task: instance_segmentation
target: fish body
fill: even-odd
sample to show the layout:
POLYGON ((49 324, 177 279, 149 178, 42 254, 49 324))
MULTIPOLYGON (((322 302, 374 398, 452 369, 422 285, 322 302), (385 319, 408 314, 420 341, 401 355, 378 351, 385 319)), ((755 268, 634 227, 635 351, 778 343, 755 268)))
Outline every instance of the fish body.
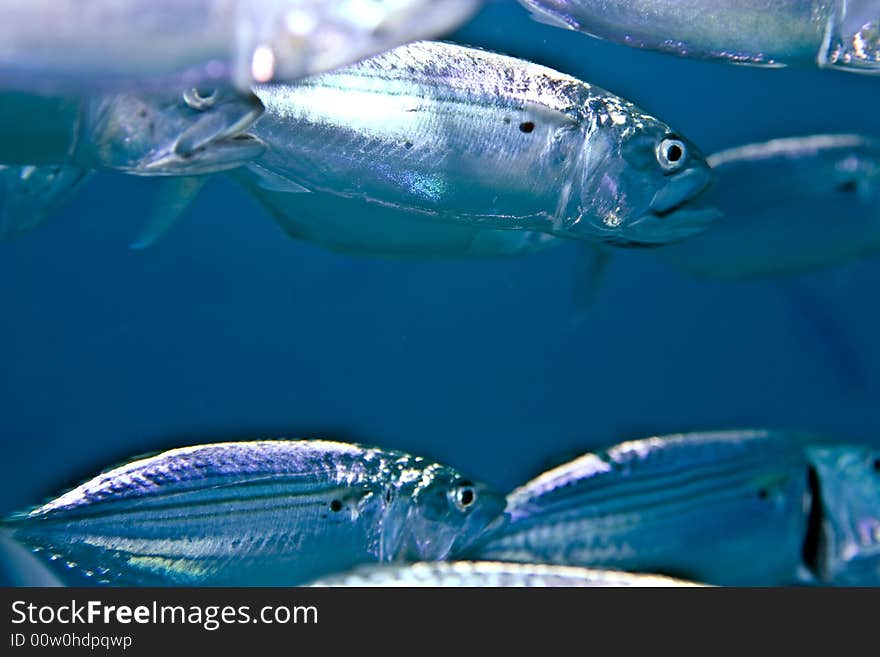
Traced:
POLYGON ((880 5, 873 0, 657 0, 519 0, 538 20, 630 46, 699 59, 765 66, 818 66, 856 72, 880 73, 880 5))
POLYGON ((409 211, 327 193, 294 194, 266 189, 254 181, 247 171, 240 169, 231 173, 269 212, 288 235, 347 255, 410 259, 457 258, 511 256, 540 251, 556 245, 563 240, 541 232, 494 229, 455 223, 422 220, 409 211))
POLYGON ((808 457, 814 473, 817 502, 814 506, 813 521, 816 530, 812 536, 814 549, 807 555, 819 583, 841 586, 880 586, 880 450, 864 446, 837 445, 833 446, 813 446, 808 449, 808 457))
POLYGON ((545 473, 508 495, 509 523, 466 557, 479 559, 581 566, 666 574, 700 582, 725 585, 793 584, 802 578, 802 547, 807 528, 810 496, 806 458, 799 442, 765 431, 736 431, 672 436, 623 443, 602 452, 590 453, 545 473))
POLYGON ((503 498, 462 478, 455 470, 402 453, 324 441, 262 441, 204 445, 173 450, 115 468, 43 505, 7 521, 9 536, 41 558, 64 583, 87 585, 293 585, 364 563, 401 559, 438 560, 465 548, 501 517, 503 498))
POLYGON ((673 587, 698 585, 683 581, 661 576, 561 566, 496 562, 432 562, 424 563, 384 565, 368 567, 360 567, 349 573, 323 578, 310 585, 319 587, 673 587))
POLYGON ((479 0, 130 0, 92 0, 86 4, 75 0, 1 0, 0 7, 0 87, 41 92, 78 92, 128 89, 153 90, 202 85, 231 85, 245 92, 253 83, 274 80, 292 80, 344 65, 414 39, 441 35, 462 23, 479 7, 479 0))
POLYGON ((794 274, 841 264, 880 250, 880 140, 859 135, 835 134, 780 139, 738 147, 711 155, 708 159, 715 173, 716 183, 707 193, 708 200, 723 212, 724 217, 705 232, 688 241, 655 250, 653 254, 685 274, 703 278, 726 279, 751 279, 794 274))
POLYGON ((613 94, 542 66, 492 53, 445 43, 421 42, 404 46, 339 71, 310 78, 299 84, 257 86, 254 91, 267 109, 249 132, 270 146, 251 169, 271 189, 279 189, 286 180, 290 192, 323 192, 411 212, 413 220, 440 221, 487 228, 535 231, 563 237, 624 244, 660 244, 685 238, 705 229, 718 215, 698 202, 712 177, 699 151, 667 125, 613 94))

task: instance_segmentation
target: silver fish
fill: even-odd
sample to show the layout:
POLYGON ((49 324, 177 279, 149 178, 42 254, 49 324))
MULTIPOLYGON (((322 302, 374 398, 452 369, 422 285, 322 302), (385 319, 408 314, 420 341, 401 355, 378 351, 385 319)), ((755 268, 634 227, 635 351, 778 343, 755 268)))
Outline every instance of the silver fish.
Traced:
POLYGON ((347 573, 319 579, 310 585, 316 587, 673 587, 700 586, 693 583, 661 576, 561 566, 496 562, 433 562, 395 565, 364 566, 347 573))
POLYGON ((182 86, 231 85, 244 92, 254 83, 275 80, 289 81, 336 68, 415 39, 439 36, 457 27, 474 13, 482 0, 125 0, 90 0, 86 6, 78 0, 1 0, 0 11, 0 87, 43 92, 140 89, 158 90, 182 86))
POLYGON ((807 532, 810 495, 806 458, 799 440, 765 431, 733 431, 660 437, 624 443, 599 453, 590 453, 538 477, 508 495, 509 523, 470 553, 467 558, 608 568, 666 574, 712 584, 731 585, 794 584, 805 576, 801 551, 807 532))
POLYGON ((880 250, 880 141, 860 135, 837 134, 789 138, 742 146, 711 155, 708 160, 716 175, 716 183, 707 195, 711 203, 723 211, 724 217, 704 233, 684 242, 655 250, 652 254, 686 274, 699 277, 722 279, 748 279, 793 274, 844 263, 880 250))
MULTIPOLYGON (((131 93, 96 95, 87 99, 67 97, 45 97, 15 92, 0 93, 0 161, 6 165, 0 171, 0 239, 9 239, 43 222, 68 201, 87 179, 92 170, 101 169, 143 176, 200 176, 240 166, 263 153, 265 146, 257 139, 243 133, 263 111, 257 98, 221 89, 204 95, 193 88, 182 93, 142 94, 131 93)), ((180 183, 196 187, 189 178, 180 183)))
POLYGON ((67 96, 40 96, 15 92, 0 92, 0 163, 7 165, 66 165, 92 169, 106 169, 139 175, 175 175, 213 173, 240 165, 260 155, 265 147, 255 139, 243 133, 262 114, 263 108, 256 96, 219 89, 208 93, 189 88, 183 92, 96 94, 81 99, 67 96))
POLYGON ((880 586, 880 452, 875 448, 863 446, 818 446, 809 448, 808 457, 814 473, 814 482, 818 503, 813 506, 812 524, 815 528, 812 538, 813 549, 808 552, 807 559, 819 583, 835 585, 880 586))
POLYGON ((66 584, 101 585, 292 585, 368 562, 444 559, 465 549, 503 518, 503 497, 467 480, 451 468, 402 453, 333 442, 280 440, 202 445, 177 449, 126 464, 100 475, 65 494, 6 523, 8 536, 33 551, 66 584))
POLYGON ((816 66, 860 73, 880 73, 880 3, 873 0, 672 0, 519 0, 540 21, 630 46, 694 58, 764 66, 816 66))
POLYGON ((529 230, 564 237, 628 245, 661 244, 683 239, 704 230, 718 215, 714 210, 701 206, 698 198, 711 182, 711 172, 697 149, 665 124, 613 94, 547 68, 518 59, 452 44, 422 42, 398 48, 345 69, 308 79, 301 84, 257 86, 255 92, 267 110, 250 132, 270 147, 251 168, 270 191, 324 192, 412 212, 415 218, 489 228, 529 230))

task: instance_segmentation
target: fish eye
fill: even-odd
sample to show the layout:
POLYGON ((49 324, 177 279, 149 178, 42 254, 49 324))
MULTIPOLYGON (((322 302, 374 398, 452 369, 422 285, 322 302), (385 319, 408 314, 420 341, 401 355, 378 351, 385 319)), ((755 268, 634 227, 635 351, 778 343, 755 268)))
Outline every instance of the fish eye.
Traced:
POLYGON ((450 490, 449 497, 451 502, 459 511, 464 512, 474 504, 477 498, 477 494, 475 489, 470 482, 464 482, 450 490))
POLYGON ((687 148, 684 142, 673 136, 669 136, 660 141, 656 150, 656 158, 662 168, 667 171, 675 171, 681 168, 687 159, 687 148))
POLYGON ((218 97, 218 91, 215 89, 208 92, 196 88, 192 88, 183 93, 184 102, 191 108, 197 110, 206 110, 213 106, 218 97))

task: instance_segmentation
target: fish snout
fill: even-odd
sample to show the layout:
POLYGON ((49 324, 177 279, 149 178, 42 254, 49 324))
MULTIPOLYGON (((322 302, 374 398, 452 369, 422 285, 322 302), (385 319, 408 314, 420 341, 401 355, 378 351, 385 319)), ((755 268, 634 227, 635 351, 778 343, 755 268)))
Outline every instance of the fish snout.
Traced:
POLYGON ((713 178, 710 168, 704 166, 692 167, 669 178, 666 184, 657 191, 650 202, 650 208, 653 213, 661 217, 669 214, 697 198, 711 185, 713 178))

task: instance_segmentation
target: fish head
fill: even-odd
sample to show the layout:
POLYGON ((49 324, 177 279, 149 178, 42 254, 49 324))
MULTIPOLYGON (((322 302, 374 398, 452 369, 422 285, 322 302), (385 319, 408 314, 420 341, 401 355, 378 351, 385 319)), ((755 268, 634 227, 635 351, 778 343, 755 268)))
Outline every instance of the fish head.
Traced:
POLYGON ((504 513, 506 502, 504 496, 493 491, 486 485, 472 482, 453 469, 442 465, 433 464, 423 469, 418 479, 402 484, 397 491, 397 499, 390 504, 386 515, 394 519, 385 527, 383 554, 395 559, 421 561, 440 560, 459 554, 504 524, 506 517, 504 513))
POLYGON ((701 152, 689 141, 658 120, 644 114, 625 101, 618 99, 612 103, 606 100, 591 109, 596 121, 587 135, 580 157, 579 186, 569 192, 568 207, 560 220, 562 233, 571 237, 600 241, 619 246, 657 246, 682 240, 702 232, 720 218, 720 212, 702 201, 701 197, 713 182, 713 174, 701 152))
MULTIPOLYGON (((839 144, 824 154, 824 168, 828 174, 815 181, 820 184, 823 182, 832 184, 834 194, 840 202, 844 196, 852 199, 859 206, 873 211, 880 203, 880 141, 857 136, 845 135, 837 137, 839 144)), ((880 219, 880 213, 875 212, 873 216, 880 219)))
POLYGON ((250 60, 240 63, 237 77, 240 88, 272 81, 292 81, 303 77, 333 70, 415 40, 432 37, 449 32, 469 18, 481 4, 483 0, 348 0, 337 2, 322 0, 301 0, 293 4, 288 0, 260 0, 245 4, 240 10, 248 13, 241 20, 248 28, 242 38, 247 39, 243 53, 249 53, 250 60))
POLYGON ((213 173, 237 167, 261 155, 266 145, 244 132, 263 113, 263 106, 256 96, 225 89, 205 90, 190 89, 181 93, 147 94, 128 93, 102 97, 90 102, 85 116, 83 129, 88 142, 88 158, 98 166, 142 176, 193 175, 213 173))
POLYGON ((809 449, 809 461, 816 475, 818 496, 821 504, 821 524, 816 569, 821 580, 832 584, 874 586, 880 585, 880 449, 863 446, 835 446, 809 449))

